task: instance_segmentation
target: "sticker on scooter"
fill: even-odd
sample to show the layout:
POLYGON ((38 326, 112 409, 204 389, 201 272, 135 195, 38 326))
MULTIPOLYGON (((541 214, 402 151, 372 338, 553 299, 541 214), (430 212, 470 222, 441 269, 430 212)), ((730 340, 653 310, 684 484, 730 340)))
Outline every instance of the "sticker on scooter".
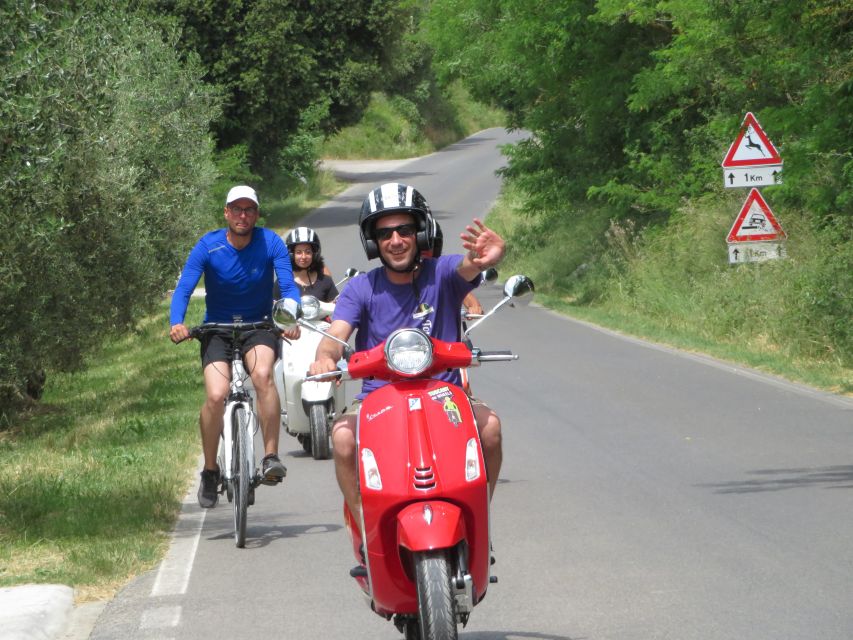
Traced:
POLYGON ((430 396, 432 400, 438 401, 442 401, 445 397, 452 397, 452 391, 448 386, 444 386, 428 391, 428 395, 430 396))
POLYGON ((416 411, 422 409, 421 401, 420 397, 410 397, 408 400, 409 411, 416 411))
POLYGON ((461 413, 460 412, 457 404, 453 401, 451 397, 445 397, 443 405, 443 409, 449 420, 455 427, 462 423, 461 413))
POLYGON ((434 309, 432 306, 427 303, 421 303, 417 308, 412 317, 415 319, 420 319, 425 317, 433 313, 434 309))

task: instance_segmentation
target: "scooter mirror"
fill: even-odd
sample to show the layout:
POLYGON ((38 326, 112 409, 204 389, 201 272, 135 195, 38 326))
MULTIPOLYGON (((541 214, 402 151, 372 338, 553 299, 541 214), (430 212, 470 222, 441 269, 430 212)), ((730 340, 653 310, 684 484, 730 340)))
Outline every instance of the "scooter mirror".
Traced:
POLYGON ((534 286, 532 281, 527 276, 521 275, 513 275, 506 282, 503 289, 504 297, 490 310, 464 331, 463 337, 466 337, 487 318, 493 315, 497 310, 506 305, 515 306, 515 302, 519 301, 521 306, 526 305, 530 300, 534 291, 534 286))
POLYGON ((506 282, 504 286, 504 295, 524 304, 528 304, 534 292, 534 284, 527 276, 521 275, 512 275, 506 282))
POLYGON ((287 329, 297 325, 303 314, 301 306, 294 301, 286 298, 282 298, 274 303, 273 307, 272 318, 275 325, 280 329, 287 329))
POLYGON ((484 271, 482 275, 484 282, 490 283, 494 283, 497 279, 498 275, 498 270, 494 267, 490 267, 484 271))
POLYGON ((340 287, 349 280, 362 273, 362 272, 355 268, 350 267, 345 270, 343 278, 334 284, 336 287, 340 287))

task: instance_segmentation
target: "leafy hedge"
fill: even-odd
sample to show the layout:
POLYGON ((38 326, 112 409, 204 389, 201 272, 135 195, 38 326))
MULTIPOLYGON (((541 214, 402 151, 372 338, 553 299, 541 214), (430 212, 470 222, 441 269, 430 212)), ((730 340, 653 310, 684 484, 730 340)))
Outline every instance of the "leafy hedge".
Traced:
POLYGON ((245 2, 196 0, 137 0, 154 19, 179 26, 181 37, 177 45, 181 51, 199 56, 206 69, 208 81, 222 88, 225 98, 222 118, 213 123, 219 149, 246 144, 252 169, 270 178, 282 168, 292 173, 303 173, 302 168, 288 163, 294 159, 298 165, 311 155, 305 148, 306 137, 330 132, 357 121, 369 102, 371 88, 384 86, 385 78, 380 70, 385 48, 400 38, 408 13, 405 2, 394 0, 260 0, 245 2), (313 111, 306 120, 305 111, 313 111))
POLYGON ((0 215, 4 232, 0 238, 0 349, 0 405, 3 415, 39 393, 45 368, 69 370, 79 367, 88 351, 108 333, 124 330, 161 298, 174 281, 189 245, 206 225, 210 205, 205 194, 214 177, 208 128, 218 112, 217 97, 200 79, 203 72, 194 57, 178 61, 173 42, 165 42, 161 31, 153 31, 139 16, 119 10, 92 10, 79 6, 16 0, 0 9, 0 181, 5 200, 0 215))

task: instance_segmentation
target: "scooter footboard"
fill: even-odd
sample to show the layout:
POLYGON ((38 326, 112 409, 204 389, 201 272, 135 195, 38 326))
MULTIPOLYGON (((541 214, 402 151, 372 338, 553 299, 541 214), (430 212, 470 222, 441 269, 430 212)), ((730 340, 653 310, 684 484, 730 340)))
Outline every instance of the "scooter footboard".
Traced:
POLYGON ((409 505, 398 513, 397 545, 414 552, 442 548, 451 548, 466 537, 465 522, 462 510, 455 505, 442 501, 421 501, 409 505))

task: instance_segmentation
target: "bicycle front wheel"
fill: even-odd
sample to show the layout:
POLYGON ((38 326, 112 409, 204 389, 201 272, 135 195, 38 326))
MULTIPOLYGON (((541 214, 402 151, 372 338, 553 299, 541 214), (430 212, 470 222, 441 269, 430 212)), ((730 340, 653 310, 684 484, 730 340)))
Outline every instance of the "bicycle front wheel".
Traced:
POLYGON ((248 461, 251 449, 246 446, 251 447, 252 434, 249 414, 242 405, 234 408, 233 424, 236 430, 233 434, 232 479, 234 498, 233 502, 234 512, 234 527, 235 543, 238 548, 245 547, 248 501, 249 503, 249 492, 252 479, 248 461))

